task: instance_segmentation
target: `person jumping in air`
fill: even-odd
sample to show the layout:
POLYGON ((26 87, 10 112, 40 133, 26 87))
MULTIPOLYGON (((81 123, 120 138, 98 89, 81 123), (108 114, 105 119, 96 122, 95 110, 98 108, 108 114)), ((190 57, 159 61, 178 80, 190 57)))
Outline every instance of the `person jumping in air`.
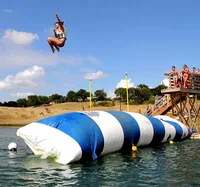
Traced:
POLYGON ((58 52, 59 52, 61 47, 63 47, 65 44, 66 38, 67 40, 66 30, 63 25, 64 25, 64 22, 62 21, 60 21, 59 16, 56 14, 55 14, 58 21, 55 23, 56 29, 53 29, 54 35, 57 38, 48 37, 48 39, 47 39, 53 53, 55 52, 55 47, 58 52))

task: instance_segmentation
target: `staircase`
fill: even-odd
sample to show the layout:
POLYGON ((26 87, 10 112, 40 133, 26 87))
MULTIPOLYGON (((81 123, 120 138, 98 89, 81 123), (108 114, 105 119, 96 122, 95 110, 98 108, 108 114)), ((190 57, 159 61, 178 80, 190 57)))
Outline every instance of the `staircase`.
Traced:
MULTIPOLYGON (((152 115, 150 116, 159 115, 164 115, 168 113, 172 108, 172 103, 168 95, 169 94, 164 94, 166 95, 163 95, 160 99, 155 102, 153 109, 152 109, 148 111, 147 110, 147 115, 152 115)), ((178 104, 180 102, 180 98, 177 98, 177 100, 175 100, 175 104, 178 104)))

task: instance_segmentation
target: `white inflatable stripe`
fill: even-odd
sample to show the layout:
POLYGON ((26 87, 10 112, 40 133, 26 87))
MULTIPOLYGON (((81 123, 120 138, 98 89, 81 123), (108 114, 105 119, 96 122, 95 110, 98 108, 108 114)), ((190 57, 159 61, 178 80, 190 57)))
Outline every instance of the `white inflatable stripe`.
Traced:
POLYGON ((136 120, 140 129, 140 138, 138 143, 137 146, 141 146, 150 144, 153 138, 154 132, 153 126, 152 125, 148 118, 147 118, 143 115, 138 113, 128 112, 127 113, 129 114, 136 120))
POLYGON ((35 122, 20 128, 17 132, 17 136, 19 136, 24 139, 28 146, 30 147, 34 154, 39 155, 40 155, 44 158, 48 157, 48 156, 52 157, 56 157, 56 161, 59 163, 64 164, 68 164, 68 163, 80 160, 82 156, 82 152, 81 148, 77 142, 72 138, 66 134, 59 130, 49 126, 35 122))
POLYGON ((104 111, 94 111, 92 112, 84 112, 84 114, 85 114, 91 118, 93 120, 94 120, 99 127, 103 135, 104 139, 104 147, 102 152, 101 155, 103 155, 114 152, 120 150, 124 142, 124 133, 121 125, 117 119, 115 117, 108 113, 104 111))
POLYGON ((171 139, 173 140, 176 134, 176 129, 171 125, 166 122, 165 122, 161 120, 160 120, 162 123, 165 129, 165 135, 162 141, 162 143, 169 141, 168 140, 169 135, 171 135, 171 139))
POLYGON ((177 120, 168 116, 156 115, 158 116, 154 116, 154 117, 159 119, 168 120, 176 123, 179 124, 183 131, 183 133, 181 139, 185 138, 187 135, 188 137, 188 130, 186 126, 184 124, 177 120), (184 135, 185 133, 185 136, 184 135))

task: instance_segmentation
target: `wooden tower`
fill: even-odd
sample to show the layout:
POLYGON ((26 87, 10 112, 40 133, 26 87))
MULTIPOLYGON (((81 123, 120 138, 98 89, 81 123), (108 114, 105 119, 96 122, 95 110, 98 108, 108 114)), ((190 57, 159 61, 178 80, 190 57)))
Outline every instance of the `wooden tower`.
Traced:
POLYGON ((200 133, 200 104, 198 104, 197 96, 200 95, 200 74, 189 74, 189 77, 187 83, 187 88, 181 88, 181 83, 178 88, 174 88, 173 80, 171 76, 169 76, 169 88, 165 89, 160 92, 163 94, 168 94, 168 107, 166 107, 167 110, 171 109, 172 111, 172 115, 177 117, 180 121, 186 125, 191 129, 196 128, 200 133))

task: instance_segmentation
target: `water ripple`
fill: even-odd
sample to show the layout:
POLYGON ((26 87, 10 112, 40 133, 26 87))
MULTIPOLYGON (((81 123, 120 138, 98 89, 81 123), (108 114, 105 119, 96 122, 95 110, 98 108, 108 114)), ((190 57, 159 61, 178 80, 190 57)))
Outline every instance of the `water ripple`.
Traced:
POLYGON ((200 141, 188 140, 181 142, 174 143, 173 145, 165 144, 152 148, 139 148, 137 155, 130 153, 116 153, 102 157, 95 161, 82 163, 76 163, 68 165, 62 165, 58 164, 52 159, 47 159, 43 160, 36 156, 34 156, 21 139, 17 138, 15 134, 17 129, 13 128, 9 129, 4 128, 0 130, 0 162, 1 166, 0 169, 1 174, 0 176, 1 186, 82 186, 112 186, 116 187, 120 186, 141 186, 145 187, 154 186, 181 186, 185 187, 192 186, 200 186, 200 141), (18 152, 14 154, 7 151, 7 145, 14 140, 18 145, 18 152))

